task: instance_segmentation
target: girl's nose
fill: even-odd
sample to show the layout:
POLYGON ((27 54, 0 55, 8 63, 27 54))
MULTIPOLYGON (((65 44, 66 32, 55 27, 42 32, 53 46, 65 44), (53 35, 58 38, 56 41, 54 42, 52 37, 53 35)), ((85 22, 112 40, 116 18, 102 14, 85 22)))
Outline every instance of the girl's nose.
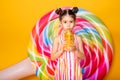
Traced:
POLYGON ((70 24, 68 22, 67 27, 70 27, 70 24))

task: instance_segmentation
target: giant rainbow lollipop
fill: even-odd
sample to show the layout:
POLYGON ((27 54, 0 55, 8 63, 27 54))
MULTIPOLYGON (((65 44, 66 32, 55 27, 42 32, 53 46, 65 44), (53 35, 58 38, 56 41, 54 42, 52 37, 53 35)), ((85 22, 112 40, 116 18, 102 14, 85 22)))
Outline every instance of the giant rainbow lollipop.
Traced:
MULTIPOLYGON (((90 12, 79 8, 76 19, 76 25, 74 29, 73 30, 74 33, 78 35, 82 38, 82 43, 84 51, 85 57, 85 59, 80 62, 81 64, 83 76, 83 79, 88 80, 102 80, 108 72, 110 68, 112 61, 113 54, 113 50, 112 39, 109 31, 104 23, 96 16, 90 12)), ((54 38, 58 35, 59 35, 62 30, 60 26, 59 28, 59 22, 58 15, 55 14, 55 10, 53 10, 49 12, 41 18, 38 21, 32 30, 29 44, 28 49, 29 58, 31 59, 33 65, 36 70, 36 75, 42 80, 53 80, 54 78, 54 71, 57 63, 57 59, 56 61, 51 61, 50 57, 51 55, 51 50, 54 38)), ((66 9, 68 8, 64 8, 62 9, 66 9)))

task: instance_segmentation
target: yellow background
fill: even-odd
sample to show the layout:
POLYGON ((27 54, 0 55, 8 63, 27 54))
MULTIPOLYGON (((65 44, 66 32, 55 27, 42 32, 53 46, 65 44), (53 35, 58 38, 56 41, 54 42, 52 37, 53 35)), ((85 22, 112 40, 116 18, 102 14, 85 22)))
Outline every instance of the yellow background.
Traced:
MULTIPOLYGON (((120 63, 119 65, 120 57, 120 28, 119 24, 120 14, 120 0, 1 0, 0 3, 0 70, 12 65, 26 58, 27 56, 27 47, 30 35, 30 33, 33 27, 36 23, 38 19, 49 11, 56 8, 66 6, 77 6, 84 9, 88 10, 98 16, 108 27, 111 32, 113 38, 115 50, 113 62, 109 73, 106 77, 105 80, 116 80, 120 79, 120 75, 119 77, 120 71, 120 63)), ((33 76, 28 77, 21 80, 37 80, 37 79, 34 74, 33 76)))

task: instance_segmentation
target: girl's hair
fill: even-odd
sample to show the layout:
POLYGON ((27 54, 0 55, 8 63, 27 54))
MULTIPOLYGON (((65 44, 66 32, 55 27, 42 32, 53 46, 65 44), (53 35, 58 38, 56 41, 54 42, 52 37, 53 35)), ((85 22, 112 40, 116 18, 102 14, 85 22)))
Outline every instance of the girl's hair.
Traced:
POLYGON ((59 15, 59 20, 61 21, 63 16, 68 14, 69 15, 75 20, 76 20, 76 13, 78 12, 78 8, 76 7, 74 7, 71 9, 62 10, 61 8, 56 9, 55 13, 59 15))

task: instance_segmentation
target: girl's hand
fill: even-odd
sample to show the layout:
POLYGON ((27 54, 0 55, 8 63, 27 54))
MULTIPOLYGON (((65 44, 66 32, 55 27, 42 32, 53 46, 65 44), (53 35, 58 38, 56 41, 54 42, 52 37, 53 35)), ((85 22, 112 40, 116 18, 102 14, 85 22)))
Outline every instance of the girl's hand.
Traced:
POLYGON ((80 50, 75 50, 74 52, 78 58, 83 59, 85 58, 84 54, 79 51, 80 50))
POLYGON ((74 51, 73 52, 76 50, 76 46, 73 45, 70 49, 70 51, 74 51))
POLYGON ((63 45, 60 46, 61 53, 64 53, 65 50, 63 45))
POLYGON ((66 42, 64 41, 62 45, 64 51, 75 51, 76 50, 76 46, 73 44, 72 43, 72 47, 66 47, 66 42))

